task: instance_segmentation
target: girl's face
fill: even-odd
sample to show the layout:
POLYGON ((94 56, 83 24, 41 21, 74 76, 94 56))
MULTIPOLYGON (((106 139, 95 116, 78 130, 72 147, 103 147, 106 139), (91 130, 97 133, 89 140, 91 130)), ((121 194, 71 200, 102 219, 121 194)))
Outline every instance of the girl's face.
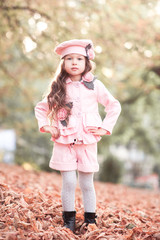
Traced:
POLYGON ((77 54, 69 54, 65 56, 64 61, 64 66, 65 70, 70 76, 74 78, 74 77, 79 78, 80 81, 81 76, 85 69, 86 63, 85 57, 83 55, 77 54))

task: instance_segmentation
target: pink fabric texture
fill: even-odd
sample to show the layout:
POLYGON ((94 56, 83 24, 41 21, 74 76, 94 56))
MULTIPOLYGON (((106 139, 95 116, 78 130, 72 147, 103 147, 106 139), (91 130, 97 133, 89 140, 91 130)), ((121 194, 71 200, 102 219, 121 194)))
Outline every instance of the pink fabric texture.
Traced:
MULTIPOLYGON (((66 102, 72 102, 73 106, 71 110, 71 114, 69 117, 69 122, 67 127, 62 125, 60 119, 54 120, 50 122, 47 116, 48 110, 48 106, 47 99, 44 99, 36 105, 35 110, 35 114, 38 121, 39 128, 42 133, 43 131, 43 126, 47 125, 51 125, 56 127, 60 129, 60 137, 57 139, 52 138, 52 141, 65 144, 73 143, 75 139, 82 140, 84 144, 91 144, 99 141, 102 138, 99 136, 95 136, 87 131, 89 127, 99 127, 103 128, 108 131, 107 134, 110 135, 112 134, 112 131, 120 114, 121 108, 119 101, 114 98, 106 88, 101 81, 97 80, 94 81, 94 90, 87 89, 83 82, 84 81, 74 82, 69 78, 66 80, 67 86, 67 97, 66 102), (100 103, 105 107, 106 115, 102 122, 102 120, 100 116, 98 111, 98 103, 100 103)), ((93 75, 88 75, 89 76, 91 81, 93 79, 93 75)), ((89 78, 86 79, 87 82, 89 78)))
POLYGON ((72 40, 66 41, 58 45, 54 50, 59 56, 60 54, 62 58, 67 55, 70 54, 74 53, 84 55, 82 56, 87 56, 86 49, 85 51, 86 46, 90 44, 91 48, 90 48, 87 50, 88 54, 90 60, 93 60, 95 56, 93 46, 93 42, 91 40, 85 39, 74 39, 72 40))
POLYGON ((54 169, 61 171, 69 171, 76 170, 84 172, 97 172, 99 169, 99 165, 97 161, 97 143, 85 145, 83 144, 78 145, 63 144, 55 143, 54 146, 52 155, 49 166, 54 169))

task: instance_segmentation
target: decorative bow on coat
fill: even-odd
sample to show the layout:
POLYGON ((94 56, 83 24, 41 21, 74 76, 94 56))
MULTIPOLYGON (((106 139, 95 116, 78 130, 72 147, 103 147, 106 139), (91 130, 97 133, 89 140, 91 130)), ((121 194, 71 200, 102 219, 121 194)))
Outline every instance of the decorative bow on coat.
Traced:
POLYGON ((85 86, 86 87, 91 90, 94 90, 94 81, 98 78, 96 77, 90 72, 89 72, 83 76, 81 80, 85 86))

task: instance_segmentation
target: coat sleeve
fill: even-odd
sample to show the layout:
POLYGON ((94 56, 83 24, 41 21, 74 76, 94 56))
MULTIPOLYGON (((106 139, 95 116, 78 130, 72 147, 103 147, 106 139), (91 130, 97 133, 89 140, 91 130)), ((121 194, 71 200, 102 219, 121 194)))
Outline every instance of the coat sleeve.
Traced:
POLYGON ((48 106, 47 99, 43 99, 42 101, 38 102, 36 106, 35 107, 35 115, 38 122, 39 130, 40 132, 44 132, 42 127, 47 125, 51 125, 50 124, 47 114, 49 109, 48 106))
POLYGON ((105 108, 106 115, 102 123, 102 125, 101 127, 106 130, 107 130, 107 135, 111 135, 113 129, 120 114, 121 110, 121 106, 118 100, 116 100, 106 88, 102 82, 98 80, 97 81, 97 101, 102 104, 105 108))

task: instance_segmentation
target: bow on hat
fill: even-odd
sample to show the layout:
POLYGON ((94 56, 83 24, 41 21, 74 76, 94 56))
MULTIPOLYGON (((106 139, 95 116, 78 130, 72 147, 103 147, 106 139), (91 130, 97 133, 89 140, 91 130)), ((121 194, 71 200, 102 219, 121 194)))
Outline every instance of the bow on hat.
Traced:
POLYGON ((93 47, 93 44, 91 40, 87 39, 74 39, 72 40, 66 41, 60 44, 55 48, 55 52, 63 58, 65 56, 69 54, 75 53, 80 54, 87 57, 90 60, 94 59, 95 55, 93 47))
POLYGON ((93 49, 92 50, 92 45, 90 44, 88 44, 85 48, 87 58, 90 60, 90 59, 94 59, 95 55, 93 49))

